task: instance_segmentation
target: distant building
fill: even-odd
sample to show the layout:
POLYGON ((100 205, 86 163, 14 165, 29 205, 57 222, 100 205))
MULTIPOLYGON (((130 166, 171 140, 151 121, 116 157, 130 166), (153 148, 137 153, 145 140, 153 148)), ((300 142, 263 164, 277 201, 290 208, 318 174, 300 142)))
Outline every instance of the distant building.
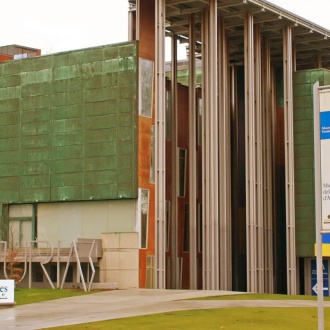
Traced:
MULTIPOLYGON (((117 282, 119 288, 221 289, 238 291, 312 294, 315 263, 315 230, 313 116, 313 85, 318 80, 321 86, 330 84, 330 31, 262 0, 199 1, 131 0, 129 14, 129 42, 0 63, 0 176, 1 238, 11 246, 23 247, 25 241, 43 241, 31 245, 33 249, 31 284, 37 286, 58 282, 66 275, 66 286, 79 285, 79 260, 73 254, 70 267, 67 262, 70 245, 75 240, 85 278, 90 274, 88 260, 92 242, 98 245, 90 254, 96 270, 95 282, 102 286, 117 282), (176 41, 189 43, 189 58, 186 63, 177 62, 176 41), (165 65, 165 36, 172 37, 172 62, 165 65), (44 257, 38 256, 38 244, 44 257)), ((324 257, 325 270, 329 265, 329 259, 324 257)))
POLYGON ((7 60, 20 59, 29 57, 40 56, 41 54, 41 50, 39 49, 16 45, 14 44, 15 45, 1 46, 0 49, 0 62, 7 61, 7 60))

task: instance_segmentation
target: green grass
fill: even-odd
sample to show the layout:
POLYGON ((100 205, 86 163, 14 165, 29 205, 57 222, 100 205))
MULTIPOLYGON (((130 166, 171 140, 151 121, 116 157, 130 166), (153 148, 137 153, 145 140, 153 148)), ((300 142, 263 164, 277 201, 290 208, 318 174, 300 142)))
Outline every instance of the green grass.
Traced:
MULTIPOLYGON (((129 329, 140 330, 156 329, 159 330, 175 330, 180 329, 199 330, 204 329, 211 330, 213 329, 248 330, 275 330, 290 329, 305 330, 317 329, 317 308, 221 308, 223 309, 192 310, 150 315, 144 316, 98 322, 89 323, 71 326, 66 326, 49 329, 61 329, 80 330, 89 329, 93 330, 100 329, 123 330, 129 329)), ((330 309, 325 309, 325 324, 330 324, 330 309)))
MULTIPOLYGON (((294 295, 274 294, 237 294, 233 295, 225 295, 217 296, 203 297, 193 298, 190 300, 313 300, 317 300, 317 296, 305 295, 294 295)), ((330 297, 324 297, 324 301, 330 301, 330 297)))
POLYGON ((40 302, 44 301, 64 298, 100 292, 101 291, 94 291, 86 292, 82 290, 74 289, 64 289, 62 290, 58 289, 52 290, 54 289, 36 289, 16 288, 14 293, 14 297, 16 305, 20 305, 40 302))

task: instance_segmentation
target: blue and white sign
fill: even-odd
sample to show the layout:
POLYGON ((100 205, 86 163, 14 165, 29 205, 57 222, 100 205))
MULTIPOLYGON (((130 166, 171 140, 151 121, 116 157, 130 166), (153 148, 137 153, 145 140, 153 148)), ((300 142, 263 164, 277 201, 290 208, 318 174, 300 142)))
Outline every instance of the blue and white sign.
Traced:
POLYGON ((15 303, 14 300, 14 289, 15 287, 14 280, 0 280, 0 306, 3 305, 10 305, 15 303))
POLYGON ((329 92, 324 91, 320 95, 320 153, 321 175, 321 187, 322 191, 321 200, 322 230, 330 230, 330 170, 329 172, 330 166, 330 103, 329 92))
MULTIPOLYGON (((316 259, 312 259, 311 262, 311 286, 312 290, 311 294, 316 296, 318 291, 317 286, 317 266, 316 259)), ((323 276, 322 274, 323 280, 323 286, 324 296, 329 296, 329 275, 328 264, 327 260, 322 262, 323 266, 323 276)))
POLYGON ((330 111, 324 111, 320 113, 320 139, 323 140, 330 139, 330 111))

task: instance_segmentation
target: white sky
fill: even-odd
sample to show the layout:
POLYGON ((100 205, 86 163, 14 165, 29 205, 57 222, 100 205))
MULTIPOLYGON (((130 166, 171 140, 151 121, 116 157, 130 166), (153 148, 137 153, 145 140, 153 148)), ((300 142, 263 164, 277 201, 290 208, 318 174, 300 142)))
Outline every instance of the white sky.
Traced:
MULTIPOLYGON (((114 43, 127 40, 128 10, 128 0, 96 0, 92 1, 62 0, 51 1, 47 0, 14 0, 1 2, 1 22, 0 45, 17 44, 41 49, 44 54, 114 43)), ((268 0, 271 2, 330 30, 330 21, 329 17, 330 5, 330 0, 268 0)))

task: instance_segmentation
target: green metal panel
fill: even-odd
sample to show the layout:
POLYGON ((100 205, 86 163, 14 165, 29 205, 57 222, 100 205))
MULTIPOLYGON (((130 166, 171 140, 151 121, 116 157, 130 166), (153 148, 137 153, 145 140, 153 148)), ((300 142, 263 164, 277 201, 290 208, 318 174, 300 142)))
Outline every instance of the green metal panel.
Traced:
POLYGON ((0 65, 0 202, 19 202, 75 200, 137 198, 137 107, 138 57, 137 42, 132 42, 86 49, 21 60, 5 62, 0 65))
POLYGON ((323 69, 316 69, 297 72, 293 73, 294 111, 294 130, 295 172, 295 188, 296 210, 296 239, 297 255, 303 257, 310 257, 314 256, 315 231, 315 206, 314 175, 314 147, 313 114, 313 85, 318 80, 322 86, 326 80, 330 82, 330 71, 323 69))

